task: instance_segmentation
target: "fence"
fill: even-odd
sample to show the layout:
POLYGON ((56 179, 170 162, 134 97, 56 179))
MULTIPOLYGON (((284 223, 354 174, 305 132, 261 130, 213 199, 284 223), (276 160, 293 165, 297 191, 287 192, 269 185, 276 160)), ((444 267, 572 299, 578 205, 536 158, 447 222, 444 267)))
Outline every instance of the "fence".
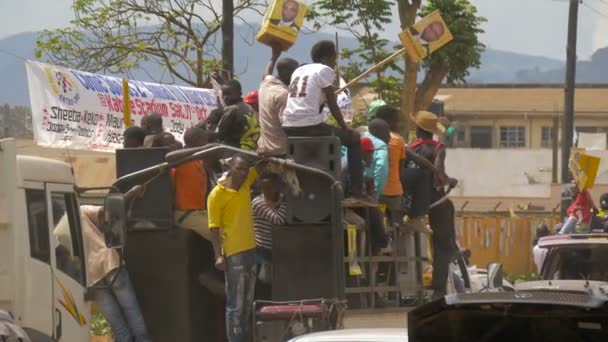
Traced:
POLYGON ((505 271, 512 274, 526 274, 536 271, 532 255, 532 242, 535 236, 536 228, 539 224, 544 223, 552 230, 553 226, 559 222, 559 215, 553 212, 504 212, 470 213, 458 213, 456 220, 456 237, 460 247, 470 249, 472 253, 471 263, 483 268, 490 262, 501 262, 504 266, 505 271))

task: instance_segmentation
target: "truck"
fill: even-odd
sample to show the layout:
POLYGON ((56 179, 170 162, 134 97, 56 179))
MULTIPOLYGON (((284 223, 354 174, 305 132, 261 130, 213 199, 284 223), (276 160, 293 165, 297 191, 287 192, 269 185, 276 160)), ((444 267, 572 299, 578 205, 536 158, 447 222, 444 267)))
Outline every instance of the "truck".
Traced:
POLYGON ((74 177, 70 165, 63 162, 41 158, 17 155, 15 140, 3 138, 0 143, 0 311, 8 313, 29 336, 32 341, 85 341, 89 338, 90 310, 85 302, 86 282, 85 254, 80 223, 78 195, 76 191, 74 177), (69 220, 72 249, 62 248, 53 234, 54 227, 65 214, 69 220))
MULTIPOLYGON (((16 144, 13 139, 1 139, 0 144, 0 274, 0 317, 10 317, 35 342, 58 341, 85 341, 89 338, 91 311, 87 300, 85 248, 79 214, 81 189, 76 186, 72 167, 65 162, 35 157, 17 155, 16 144), (68 218, 71 246, 63 246, 55 236, 55 228, 63 217, 68 218)), ((153 181, 160 175, 167 175, 171 167, 187 161, 183 160, 170 164, 163 161, 146 169, 133 172, 119 178, 110 188, 114 192, 101 197, 106 209, 107 227, 105 234, 108 247, 119 248, 126 259, 139 302, 151 334, 156 341, 222 341, 224 336, 223 321, 223 300, 201 285, 198 276, 202 270, 212 268, 211 245, 192 231, 173 227, 172 222, 154 221, 155 213, 143 213, 146 228, 138 228, 139 219, 134 218, 119 189, 153 181)), ((331 244, 342 245, 342 234, 330 240, 323 263, 331 266, 326 270, 329 274, 343 265, 341 248, 331 248, 331 244)), ((343 273, 334 272, 326 287, 316 293, 331 293, 333 298, 341 297, 343 273)), ((333 177, 323 171, 299 165, 291 165, 297 169, 308 171, 330 181, 333 177)), ((324 238, 337 235, 331 224, 322 226, 316 233, 324 238)), ((319 308, 336 307, 335 302, 321 299, 319 308)), ((228 147, 214 146, 217 151, 225 153, 228 147)), ((307 230, 297 229, 296 234, 310 235, 307 230)), ((322 298, 313 296, 319 286, 313 286, 310 298, 322 298)), ((340 195, 331 198, 332 203, 339 203, 340 195)), ((162 205, 171 207, 171 200, 163 200, 162 205)), ((298 272, 298 277, 307 278, 306 273, 298 272)), ((286 297, 299 296, 291 291, 286 297)), ((234 148, 232 153, 243 152, 234 148)))

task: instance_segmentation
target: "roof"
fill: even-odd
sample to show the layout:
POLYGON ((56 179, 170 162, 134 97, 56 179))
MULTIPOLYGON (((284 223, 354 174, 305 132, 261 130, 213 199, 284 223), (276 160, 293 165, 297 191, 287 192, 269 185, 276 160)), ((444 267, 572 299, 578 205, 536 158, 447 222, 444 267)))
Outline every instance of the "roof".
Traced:
MULTIPOLYGON (((564 90, 563 85, 509 84, 469 84, 465 85, 451 86, 444 85, 438 92, 435 98, 444 102, 446 114, 454 116, 463 115, 497 114, 508 115, 552 116, 556 113, 562 113, 564 105, 564 90)), ((594 116, 603 116, 608 114, 608 85, 577 85, 575 93, 575 111, 579 114, 594 116)), ((356 112, 365 111, 369 103, 379 96, 367 85, 362 85, 353 96, 353 108, 356 112)))
POLYGON ((26 181, 31 181, 73 184, 74 180, 70 165, 64 162, 45 158, 17 155, 17 163, 21 180, 26 181))
MULTIPOLYGON (((488 87, 468 88, 441 88, 437 95, 442 97, 449 96, 444 102, 444 109, 447 115, 493 113, 516 114, 527 113, 528 115, 541 114, 550 115, 563 112, 564 103, 564 88, 558 88, 518 87, 514 88, 496 87, 488 87)), ((608 87, 588 88, 576 88, 575 97, 575 113, 602 114, 608 113, 608 87)))
POLYGON ((608 234, 571 234, 569 235, 555 235, 542 238, 539 241, 538 246, 542 248, 548 248, 557 246, 578 245, 591 245, 604 244, 608 245, 608 234))
POLYGON ((291 340, 291 342, 375 342, 379 341, 388 342, 406 342, 408 339, 407 329, 387 328, 379 328, 375 329, 356 329, 336 330, 310 334, 297 337, 291 340))
POLYGON ((96 152, 92 151, 41 147, 36 145, 32 139, 16 139, 17 149, 17 154, 33 156, 53 159, 68 163, 73 167, 76 180, 76 184, 81 187, 109 186, 115 179, 115 157, 113 153, 96 152))

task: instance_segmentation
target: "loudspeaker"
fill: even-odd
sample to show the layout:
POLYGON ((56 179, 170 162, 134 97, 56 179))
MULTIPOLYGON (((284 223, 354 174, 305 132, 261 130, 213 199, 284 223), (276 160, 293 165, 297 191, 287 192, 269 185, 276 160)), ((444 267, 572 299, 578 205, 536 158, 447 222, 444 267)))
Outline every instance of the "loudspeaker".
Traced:
MULTIPOLYGON (((132 229, 145 228, 170 228, 173 222, 173 199, 172 184, 170 174, 166 173, 152 181, 146 188, 146 190, 142 197, 135 200, 130 215, 131 225, 132 229)), ((165 162, 165 156, 169 150, 168 148, 134 148, 132 149, 120 149, 116 150, 116 170, 117 178, 165 162)), ((136 184, 127 184, 120 190, 124 193, 131 189, 136 184)))
POLYGON ((132 231, 128 233, 127 242, 124 252, 128 271, 149 332, 154 342, 196 342, 200 341, 219 342, 224 340, 225 333, 223 300, 213 296, 208 290, 199 283, 198 276, 203 272, 212 272, 214 268, 212 245, 190 229, 176 228, 169 230, 132 231))
POLYGON ((344 287, 343 244, 343 234, 341 225, 333 226, 329 224, 315 225, 303 225, 285 226, 277 227, 273 232, 272 258, 273 262, 272 297, 276 301, 284 301, 323 298, 344 298, 344 287))
MULTIPOLYGON (((304 172, 296 171, 302 192, 298 197, 288 193, 287 200, 288 208, 287 217, 288 223, 322 223, 331 222, 331 211, 333 207, 330 188, 333 183, 326 178, 304 172)), ((323 170, 333 175, 336 180, 340 180, 341 172, 341 144, 338 137, 329 136, 325 137, 288 137, 288 158, 293 160, 297 163, 323 170)))

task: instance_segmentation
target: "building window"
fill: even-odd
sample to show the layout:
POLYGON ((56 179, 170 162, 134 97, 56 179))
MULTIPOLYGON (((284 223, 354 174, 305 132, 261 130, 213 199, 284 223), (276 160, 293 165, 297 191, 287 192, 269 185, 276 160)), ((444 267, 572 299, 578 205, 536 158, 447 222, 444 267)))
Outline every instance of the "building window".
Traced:
POLYGON ((466 131, 464 127, 463 127, 456 129, 456 140, 461 143, 465 141, 466 137, 466 131))
POLYGON ((500 127, 500 147, 515 148, 522 147, 526 147, 525 130, 525 126, 507 126, 505 127, 500 127))
POLYGON ((553 139, 552 138, 552 127, 542 127, 541 130, 541 147, 546 148, 551 148, 552 146, 553 139))
POLYGON ((491 126, 473 126, 470 128, 471 146, 473 148, 492 148, 493 134, 492 135, 493 127, 491 126))

